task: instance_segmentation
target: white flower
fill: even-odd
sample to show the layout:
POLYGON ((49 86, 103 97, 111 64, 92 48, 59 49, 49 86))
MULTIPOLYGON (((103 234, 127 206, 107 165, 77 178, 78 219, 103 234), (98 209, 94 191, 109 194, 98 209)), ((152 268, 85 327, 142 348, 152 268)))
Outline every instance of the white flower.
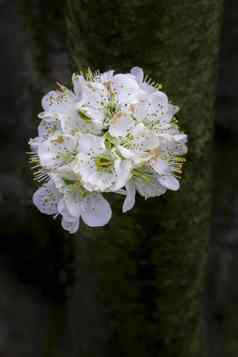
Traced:
POLYGON ((73 216, 77 216, 82 217, 83 221, 89 226, 94 227, 104 226, 110 221, 112 212, 111 213, 111 208, 108 202, 104 199, 102 195, 98 193, 93 193, 95 194, 90 194, 80 200, 80 197, 74 194, 68 195, 65 199, 66 205, 69 211, 73 216))
POLYGON ((179 189, 180 185, 178 179, 174 176, 172 171, 170 167, 166 161, 159 158, 158 159, 154 158, 155 159, 152 159, 150 163, 155 172, 158 174, 157 178, 159 183, 164 187, 171 190, 176 191, 179 189))
POLYGON ((59 211, 62 215, 62 225, 67 223, 70 224, 74 224, 78 229, 79 225, 80 217, 89 227, 98 227, 106 225, 110 221, 112 212, 109 203, 105 200, 101 194, 90 194, 83 198, 80 194, 73 192, 65 195, 64 198, 59 201, 58 208, 59 211))
MULTIPOLYGON (((109 96, 107 88, 101 83, 87 81, 83 79, 81 80, 82 96, 81 101, 77 105, 77 110, 79 114, 88 124, 93 123, 99 130, 103 129, 104 115, 104 108, 108 101, 109 96)), ((92 129, 90 132, 93 133, 92 129)))
POLYGON ((64 135, 59 132, 55 133, 46 140, 40 144, 39 143, 38 149, 38 153, 40 162, 42 167, 49 169, 53 169, 64 165, 71 161, 74 158, 77 147, 77 138, 69 135, 64 135))
POLYGON ((61 222, 62 227, 67 231, 72 234, 77 232, 79 228, 80 224, 80 216, 75 216, 71 215, 69 211, 66 206, 64 198, 61 198, 58 203, 57 207, 58 211, 58 213, 62 215, 61 222))
POLYGON ((101 192, 116 191, 123 187, 129 178, 131 169, 131 164, 129 161, 123 160, 119 157, 114 157, 113 153, 107 149, 104 142, 104 138, 89 134, 82 134, 79 139, 79 153, 76 158, 73 167, 73 172, 80 174, 84 187, 89 191, 101 192))
POLYGON ((87 112, 86 107, 84 107, 85 101, 85 96, 87 100, 91 95, 87 93, 86 86, 84 85, 85 81, 82 76, 73 76, 74 93, 61 85, 59 90, 49 92, 42 100, 42 105, 44 112, 40 114, 40 118, 48 117, 48 121, 58 119, 64 133, 72 135, 78 132, 90 132, 101 133, 103 116, 100 116, 100 111, 93 110, 93 108, 87 112))
POLYGON ((97 82, 102 83, 105 85, 106 83, 107 85, 107 83, 112 81, 114 75, 114 71, 113 70, 109 70, 109 71, 102 73, 100 73, 96 74, 95 78, 97 82))
POLYGON ((56 188, 53 181, 51 180, 45 184, 36 191, 33 196, 33 202, 35 205, 40 211, 42 213, 49 215, 53 215, 57 214, 58 210, 57 209, 58 202, 61 195, 60 194, 56 188))
POLYGON ((136 191, 142 196, 146 199, 154 197, 158 197, 166 192, 166 188, 158 181, 157 175, 150 171, 149 169, 147 173, 140 172, 139 169, 127 184, 126 187, 126 197, 124 201, 122 209, 124 213, 130 210, 134 207, 135 203, 135 199, 136 191))
POLYGON ((103 197, 101 194, 90 194, 84 197, 76 192, 69 192, 63 195, 59 192, 52 179, 46 184, 45 184, 36 191, 33 196, 33 202, 38 209, 43 213, 49 215, 55 215, 62 214, 62 221, 61 221, 63 228, 67 230, 71 233, 75 233, 79 227, 80 217, 88 226, 95 227, 103 226, 108 223, 111 217, 111 208, 108 202, 103 197))
POLYGON ((135 79, 131 75, 127 74, 118 74, 113 77, 112 84, 112 88, 115 93, 116 97, 116 99, 121 109, 125 109, 126 108, 130 105, 136 104, 140 98, 144 95, 144 93, 140 88, 138 84, 135 79))
POLYGON ((131 74, 133 75, 141 89, 145 92, 147 96, 141 97, 141 99, 136 107, 135 114, 140 120, 149 122, 152 121, 158 121, 162 124, 170 122, 173 117, 179 110, 179 108, 169 103, 166 94, 159 90, 161 86, 157 84, 156 89, 151 83, 151 81, 146 81, 144 78, 144 74, 143 70, 139 67, 133 67, 131 70, 131 74))
POLYGON ((156 92, 156 88, 154 87, 149 83, 145 80, 144 76, 144 72, 142 68, 138 67, 133 67, 130 72, 134 77, 141 89, 145 91, 148 95, 149 94, 156 92))
POLYGON ((61 90, 50 91, 48 94, 44 96, 41 103, 42 105, 43 110, 49 115, 53 116, 53 115, 57 116, 59 114, 66 114, 70 112, 74 106, 78 99, 76 95, 71 91, 64 87, 62 87, 61 90))
POLYGON ((149 160, 150 158, 150 151, 158 147, 159 143, 158 136, 155 135, 152 130, 148 129, 143 123, 137 123, 131 116, 121 115, 113 121, 109 129, 110 136, 117 138, 117 147, 120 153, 124 158, 132 161, 136 165, 149 160))
POLYGON ((103 73, 93 73, 89 70, 86 74, 72 75, 72 90, 60 85, 58 90, 49 92, 42 100, 43 112, 38 115, 40 122, 38 128, 38 136, 28 141, 31 147, 30 160, 34 170, 34 178, 40 182, 47 181, 33 194, 33 202, 41 212, 56 217, 61 215, 61 224, 64 229, 72 234, 79 230, 81 218, 89 227, 97 227, 106 225, 110 220, 112 213, 110 205, 102 194, 108 192, 125 195, 122 209, 125 213, 134 207, 137 193, 146 199, 160 196, 168 190, 177 191, 180 186, 179 179, 182 173, 183 157, 187 151, 187 136, 179 130, 176 114, 179 108, 170 103, 166 94, 161 91, 161 86, 144 77, 143 69, 134 66, 128 74, 115 74, 113 70, 103 73))
POLYGON ((135 110, 134 114, 136 118, 137 118, 141 121, 147 122, 150 121, 159 121, 160 118, 168 112, 168 100, 167 95, 160 91, 157 91, 153 93, 148 95, 135 106, 135 110))

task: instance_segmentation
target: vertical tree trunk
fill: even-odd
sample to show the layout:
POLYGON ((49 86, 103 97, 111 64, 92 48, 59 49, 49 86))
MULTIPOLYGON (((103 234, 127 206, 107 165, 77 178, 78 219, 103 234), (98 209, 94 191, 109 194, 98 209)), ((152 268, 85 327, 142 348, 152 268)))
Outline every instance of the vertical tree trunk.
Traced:
POLYGON ((219 23, 222 0, 166 0, 133 0, 129 1, 83 0, 68 0, 68 37, 75 70, 86 67, 103 70, 112 69, 128 71, 133 65, 139 65, 155 79, 159 80, 173 102, 181 107, 179 118, 189 137, 189 153, 181 190, 177 193, 168 192, 163 198, 144 201, 138 197, 136 209, 124 216, 120 211, 121 201, 113 200, 114 215, 110 225, 104 229, 84 230, 84 234, 89 239, 76 241, 77 251, 76 269, 78 273, 74 288, 68 302, 68 312, 71 326, 68 330, 67 342, 70 356, 137 356, 190 357, 207 355, 203 335, 203 321, 201 303, 204 280, 204 262, 206 262, 210 212, 210 148, 213 125, 214 73, 217 50, 219 23))
MULTIPOLYGON (((113 199, 114 216, 109 226, 101 229, 84 229, 75 240, 75 284, 68 294, 66 307, 53 309, 52 316, 58 315, 49 328, 44 357, 92 357, 122 356, 201 357, 206 355, 202 333, 201 294, 203 290, 204 266, 206 259, 210 209, 210 165, 209 156, 213 122, 213 110, 214 61, 216 57, 220 13, 222 0, 130 0, 68 0, 67 16, 70 51, 75 71, 87 66, 102 70, 111 68, 126 71, 135 65, 142 66, 146 72, 163 84, 172 101, 181 107, 180 120, 189 137, 189 152, 182 188, 178 193, 169 192, 162 198, 144 201, 138 197, 136 208, 126 216, 121 213, 121 200, 113 199), (65 335, 57 337, 55 331, 65 335), (88 239, 81 239, 82 234, 88 239)), ((53 68, 49 59, 45 60, 46 52, 55 40, 49 41, 48 34, 57 23, 62 32, 63 23, 54 17, 62 17, 61 7, 52 2, 47 13, 47 26, 43 26, 48 2, 36 0, 37 7, 43 16, 39 22, 29 24, 33 29, 39 77, 43 78, 53 68)), ((39 14, 29 11, 28 19, 40 19, 39 14)), ((24 0, 26 12, 30 9, 28 0, 24 0)))

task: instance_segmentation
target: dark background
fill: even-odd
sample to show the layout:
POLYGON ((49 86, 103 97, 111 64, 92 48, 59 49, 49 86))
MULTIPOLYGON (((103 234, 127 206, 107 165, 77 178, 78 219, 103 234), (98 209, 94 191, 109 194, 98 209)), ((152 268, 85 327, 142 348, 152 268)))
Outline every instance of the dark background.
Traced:
MULTIPOLYGON (((0 65, 1 76, 0 99, 0 235, 0 356, 9 357, 44 356, 45 339, 52 319, 52 308, 63 303, 73 280, 72 262, 73 258, 73 244, 69 237, 64 234, 57 224, 52 223, 42 217, 32 205, 31 197, 34 187, 29 167, 27 163, 27 139, 35 135, 37 122, 35 116, 40 97, 58 81, 67 82, 70 75, 63 28, 59 22, 52 25, 49 13, 43 20, 38 13, 33 11, 31 17, 27 17, 27 8, 30 14, 34 6, 29 8, 26 0, 20 7, 15 0, 0 0, 0 42, 1 46, 0 65), (41 58, 40 46, 44 46, 45 57, 41 58)), ((213 196, 212 229, 210 245, 208 291, 207 301, 208 331, 211 347, 214 356, 226 357, 238 350, 238 284, 237 280, 238 266, 238 140, 238 2, 234 0, 225 1, 218 70, 214 144, 213 149, 213 196)))

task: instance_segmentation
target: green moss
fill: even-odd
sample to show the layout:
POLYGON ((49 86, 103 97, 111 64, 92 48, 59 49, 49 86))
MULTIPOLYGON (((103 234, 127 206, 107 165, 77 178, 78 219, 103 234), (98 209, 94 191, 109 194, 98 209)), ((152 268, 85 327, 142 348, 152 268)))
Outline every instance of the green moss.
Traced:
POLYGON ((24 26, 27 31, 32 42, 32 52, 34 69, 38 75, 39 82, 43 83, 47 83, 51 70, 50 55, 52 54, 55 44, 60 42, 64 44, 65 36, 65 19, 64 15, 65 7, 65 1, 61 0, 56 1, 38 0, 33 1, 29 0, 20 0, 18 3, 18 8, 24 19, 24 26))
MULTIPOLYGON (((140 65, 155 80, 159 81, 172 100, 182 108, 178 117, 189 137, 189 152, 182 186, 179 192, 168 192, 164 197, 145 201, 138 197, 136 207, 126 215, 121 214, 121 198, 111 199, 113 206, 113 218, 108 227, 98 229, 80 228, 85 240, 75 237, 75 282, 69 295, 60 325, 66 323, 63 342, 52 333, 49 350, 53 350, 53 345, 66 346, 67 356, 96 357, 118 356, 202 357, 206 355, 202 334, 201 296, 203 291, 204 267, 206 260, 210 210, 210 146, 213 128, 214 73, 221 1, 211 0, 146 0, 111 0, 68 0, 67 19, 67 33, 73 68, 78 71, 83 68, 127 70, 134 65, 140 65)), ((50 45, 49 34, 64 35, 64 1, 56 2, 40 1, 36 4, 30 1, 22 0, 21 4, 25 15, 26 23, 33 37, 35 53, 35 63, 39 78, 47 77, 50 70, 48 55, 50 45)))
MULTIPOLYGON (((155 356, 178 357, 206 356, 201 330, 203 324, 201 310, 201 297, 203 290, 204 265, 206 261, 210 211, 210 148, 213 126, 214 74, 221 1, 202 0, 198 1, 160 0, 105 1, 69 0, 68 23, 68 37, 75 70, 83 68, 127 70, 134 65, 142 66, 147 73, 160 82, 173 101, 181 107, 179 119, 189 136, 189 153, 181 190, 176 193, 170 192, 157 200, 137 200, 137 207, 130 213, 123 216, 120 210, 121 202, 113 201, 114 215, 109 227, 104 229, 92 230, 87 229, 84 234, 90 238, 86 242, 89 261, 97 275, 97 292, 99 308, 108 312, 104 315, 108 324, 103 329, 107 342, 100 338, 97 343, 104 351, 103 356, 155 356)), ((77 243, 79 251, 81 242, 77 243)), ((98 319, 97 313, 93 318, 98 319)))

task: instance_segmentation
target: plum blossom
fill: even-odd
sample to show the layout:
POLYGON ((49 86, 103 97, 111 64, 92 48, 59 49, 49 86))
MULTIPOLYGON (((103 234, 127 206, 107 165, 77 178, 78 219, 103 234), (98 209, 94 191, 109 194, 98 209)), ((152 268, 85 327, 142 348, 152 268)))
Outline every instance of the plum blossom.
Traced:
POLYGON ((168 96, 161 90, 161 86, 145 77, 142 69, 134 66, 129 73, 117 74, 112 70, 102 73, 98 72, 92 73, 89 69, 87 73, 73 74, 71 90, 58 83, 58 89, 51 91, 42 98, 42 111, 38 116, 40 120, 37 136, 29 141, 31 149, 30 159, 34 172, 34 178, 42 184, 33 195, 33 202, 40 212, 55 218, 60 217, 62 227, 71 234, 78 231, 81 221, 91 227, 99 227, 108 224, 112 215, 111 206, 104 196, 108 193, 120 194, 125 197, 122 206, 122 211, 127 212, 135 206, 137 193, 146 199, 162 196, 167 190, 176 191, 180 188, 180 180, 187 150, 187 135, 180 130, 176 116, 179 108, 170 102, 168 96))

